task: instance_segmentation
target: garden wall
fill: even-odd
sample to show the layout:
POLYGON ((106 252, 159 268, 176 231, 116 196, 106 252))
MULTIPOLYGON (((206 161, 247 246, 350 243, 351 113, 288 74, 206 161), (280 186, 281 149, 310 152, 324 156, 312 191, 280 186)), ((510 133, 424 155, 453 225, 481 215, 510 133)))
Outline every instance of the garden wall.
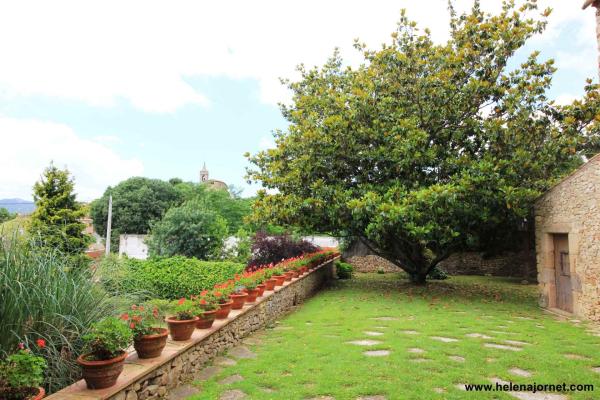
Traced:
POLYGON ((211 329, 196 330, 190 340, 181 342, 168 341, 163 353, 159 358, 147 360, 139 359, 134 351, 127 359, 124 371, 119 378, 116 385, 111 388, 98 390, 90 390, 86 388, 84 381, 80 381, 48 397, 49 400, 141 400, 165 398, 169 390, 183 383, 196 379, 206 363, 219 354, 234 346, 251 333, 267 326, 282 316, 288 313, 297 305, 313 295, 328 281, 334 277, 333 259, 306 275, 288 282, 272 291, 268 291, 253 304, 246 304, 242 310, 233 310, 228 319, 223 321, 217 320, 211 329))

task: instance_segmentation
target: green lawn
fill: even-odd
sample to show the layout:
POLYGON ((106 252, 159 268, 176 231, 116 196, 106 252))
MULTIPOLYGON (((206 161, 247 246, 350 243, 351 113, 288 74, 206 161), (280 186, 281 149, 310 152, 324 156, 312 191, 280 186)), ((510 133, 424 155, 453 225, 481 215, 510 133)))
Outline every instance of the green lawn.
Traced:
POLYGON ((255 334, 253 344, 246 345, 258 356, 254 359, 240 359, 235 366, 224 367, 214 378, 197 383, 203 391, 191 399, 218 399, 224 391, 238 389, 253 399, 307 399, 330 396, 338 400, 380 395, 388 399, 515 399, 504 392, 469 393, 459 389, 456 385, 467 383, 490 383, 490 377, 517 383, 578 383, 596 385, 596 392, 568 394, 571 399, 600 399, 600 374, 591 368, 600 366, 600 338, 588 332, 590 326, 559 319, 540 310, 536 304, 536 285, 523 285, 503 278, 471 277, 453 277, 449 280, 430 283, 428 288, 411 287, 399 274, 360 274, 350 281, 339 281, 331 289, 323 291, 271 329, 255 334), (240 374, 245 380, 226 385, 218 382, 234 374, 240 374), (381 357, 366 357, 363 352, 386 349, 391 354, 381 357), (358 340, 376 340, 381 342, 372 346, 362 346, 347 343, 358 340), (508 345, 521 351, 483 347, 485 343, 508 345), (516 367, 531 373, 531 377, 521 377, 508 371, 516 367), (444 342, 431 337, 458 339, 452 342, 444 342), (381 336, 369 336, 364 332, 382 332, 381 336), (471 334, 488 335, 490 339, 468 336, 471 334))

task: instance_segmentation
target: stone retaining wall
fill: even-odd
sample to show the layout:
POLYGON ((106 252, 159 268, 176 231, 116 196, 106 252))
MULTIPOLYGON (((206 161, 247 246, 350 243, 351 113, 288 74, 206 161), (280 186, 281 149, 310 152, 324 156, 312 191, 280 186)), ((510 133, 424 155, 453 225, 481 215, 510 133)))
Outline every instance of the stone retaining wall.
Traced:
POLYGON ((144 360, 138 358, 134 351, 128 358, 124 370, 116 384, 112 388, 97 390, 88 390, 82 380, 46 398, 50 400, 142 400, 166 398, 169 390, 183 383, 196 379, 203 366, 214 357, 241 342, 244 337, 257 330, 269 325, 282 316, 288 313, 297 305, 313 295, 328 281, 334 277, 333 260, 322 265, 312 272, 286 283, 283 287, 277 287, 275 291, 266 291, 263 297, 259 298, 256 303, 250 305, 246 304, 242 310, 233 310, 228 319, 223 321, 216 320, 212 329, 196 330, 190 340, 181 342, 169 341, 162 354, 159 358, 144 360))

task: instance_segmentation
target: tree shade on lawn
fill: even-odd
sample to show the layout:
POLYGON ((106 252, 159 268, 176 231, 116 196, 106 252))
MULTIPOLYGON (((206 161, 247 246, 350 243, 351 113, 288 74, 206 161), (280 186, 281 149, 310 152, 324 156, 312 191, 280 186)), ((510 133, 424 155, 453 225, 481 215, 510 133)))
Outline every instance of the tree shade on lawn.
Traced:
POLYGON ((248 178, 261 182, 270 192, 260 191, 254 209, 254 220, 284 225, 295 225, 359 239, 376 253, 405 270, 413 282, 422 284, 436 265, 454 252, 465 249, 491 249, 509 245, 519 236, 514 234, 530 221, 533 200, 559 179, 582 162, 582 158, 598 151, 600 127, 600 91, 588 81, 583 98, 565 106, 555 104, 546 97, 555 68, 552 61, 538 61, 536 52, 515 69, 507 67, 512 57, 530 37, 543 31, 549 11, 542 12, 541 20, 529 16, 539 13, 534 1, 525 1, 519 9, 507 1, 498 15, 483 13, 477 1, 469 13, 462 15, 452 12, 450 39, 444 44, 435 44, 427 31, 421 31, 403 15, 391 43, 374 52, 357 43, 365 62, 360 68, 345 68, 337 52, 323 67, 310 70, 299 68, 303 79, 288 84, 293 93, 293 104, 282 107, 282 113, 289 122, 288 130, 275 133, 276 148, 263 151, 249 157, 254 166, 249 171, 248 178))

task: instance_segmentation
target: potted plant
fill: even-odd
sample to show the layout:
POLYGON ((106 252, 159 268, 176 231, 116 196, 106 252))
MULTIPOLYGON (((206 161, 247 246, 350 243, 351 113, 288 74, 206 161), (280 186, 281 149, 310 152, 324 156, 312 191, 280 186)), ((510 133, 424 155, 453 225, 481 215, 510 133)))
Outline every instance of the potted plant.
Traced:
POLYGON ((266 268, 263 270, 265 274, 263 274, 265 281, 264 280, 265 290, 273 291, 277 281, 273 276, 275 272, 273 268, 266 268))
POLYGON ((197 304, 199 313, 198 315, 199 319, 196 323, 196 328, 201 329, 206 329, 211 328, 213 324, 216 317, 217 310, 219 309, 218 301, 213 294, 205 290, 200 295, 197 300, 197 304))
POLYGON ((168 333, 168 329, 156 326, 160 320, 159 310, 156 306, 151 309, 142 305, 132 305, 130 312, 121 315, 121 319, 127 322, 133 333, 133 337, 134 347, 139 358, 144 359, 155 358, 160 356, 166 344, 168 333))
POLYGON ((216 319, 226 319, 228 316, 232 308, 233 302, 230 298, 229 295, 231 291, 231 286, 227 283, 220 285, 215 285, 215 288, 212 293, 215 298, 218 302, 219 308, 216 312, 216 319))
MULTIPOLYGON (((43 383, 44 373, 47 366, 45 359, 34 354, 21 343, 17 352, 0 361, 0 399, 15 400, 40 400, 45 396, 45 392, 44 388, 39 386, 43 383)), ((37 339, 37 346, 44 349, 45 343, 44 339, 37 339)))
POLYGON ((284 272, 282 268, 280 267, 274 267, 273 269, 273 273, 272 278, 274 278, 276 282, 274 286, 283 286, 285 278, 284 272))
POLYGON ((89 389, 101 389, 113 386, 116 382, 123 369, 123 365, 128 354, 126 350, 131 344, 133 336, 132 330, 121 320, 113 317, 109 317, 94 324, 89 332, 82 337, 86 348, 88 352, 79 356, 77 360, 78 364, 82 367, 83 377, 89 389))
POLYGON ((244 273, 240 282, 245 289, 245 290, 248 295, 245 302, 251 303, 255 302, 258 295, 259 290, 257 288, 257 282, 254 276, 254 273, 250 273, 246 272, 248 273, 244 273))
POLYGON ((229 296, 232 301, 233 301, 232 308, 233 309, 242 309, 248 295, 249 294, 244 291, 245 287, 240 284, 236 283, 231 294, 229 296))
POLYGON ((189 339, 194 331, 196 323, 199 319, 196 315, 198 310, 196 304, 189 299, 181 298, 177 303, 175 309, 175 315, 171 317, 166 318, 166 320, 171 337, 175 341, 184 341, 189 339))

